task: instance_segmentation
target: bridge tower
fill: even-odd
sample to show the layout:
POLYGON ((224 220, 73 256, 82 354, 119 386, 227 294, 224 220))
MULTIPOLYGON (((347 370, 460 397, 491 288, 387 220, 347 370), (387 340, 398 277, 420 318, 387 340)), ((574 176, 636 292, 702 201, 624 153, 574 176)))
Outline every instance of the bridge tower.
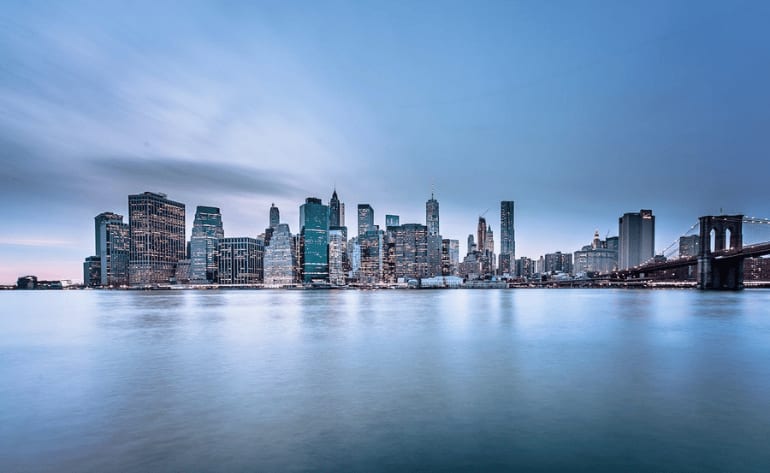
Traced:
POLYGON ((743 215, 722 215, 718 216, 700 216, 700 232, 698 258, 698 288, 704 290, 738 290, 743 289, 743 258, 740 254, 743 244, 742 233, 743 215), (728 242, 727 231, 730 233, 728 242), (714 247, 712 252, 712 238, 714 247))

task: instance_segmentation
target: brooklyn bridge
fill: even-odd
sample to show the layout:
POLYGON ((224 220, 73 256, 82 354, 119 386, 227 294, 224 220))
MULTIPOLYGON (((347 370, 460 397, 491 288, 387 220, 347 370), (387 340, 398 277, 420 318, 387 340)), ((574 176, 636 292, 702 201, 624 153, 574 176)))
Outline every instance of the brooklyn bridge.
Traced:
POLYGON ((770 220, 737 215, 704 216, 690 229, 698 231, 698 242, 696 254, 667 258, 664 254, 638 266, 604 275, 601 279, 615 281, 695 280, 698 288, 704 290, 739 290, 744 288, 744 260, 770 254, 770 241, 763 241, 744 245, 744 226, 763 226, 767 228, 770 224, 770 220))

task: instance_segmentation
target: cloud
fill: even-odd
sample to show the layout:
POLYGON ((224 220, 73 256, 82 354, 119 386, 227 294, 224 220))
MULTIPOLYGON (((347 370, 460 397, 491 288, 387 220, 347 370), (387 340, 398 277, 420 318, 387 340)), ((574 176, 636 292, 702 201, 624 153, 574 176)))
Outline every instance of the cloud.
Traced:
POLYGON ((298 179, 287 173, 267 170, 230 163, 208 162, 160 157, 147 159, 127 156, 90 158, 90 165, 99 178, 111 177, 125 183, 142 184, 143 188, 200 190, 206 193, 235 194, 267 196, 288 196, 296 194, 299 190, 294 183, 298 179))

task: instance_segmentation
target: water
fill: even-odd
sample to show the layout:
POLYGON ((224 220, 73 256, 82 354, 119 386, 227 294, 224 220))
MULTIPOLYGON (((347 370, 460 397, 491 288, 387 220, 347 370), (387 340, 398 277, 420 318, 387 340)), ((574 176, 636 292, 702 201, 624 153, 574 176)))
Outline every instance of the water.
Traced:
POLYGON ((770 462, 770 292, 710 293, 675 290, 441 290, 437 291, 209 291, 199 292, 17 291, 0 293, 0 471, 490 471, 499 470, 644 471, 769 471, 770 462))

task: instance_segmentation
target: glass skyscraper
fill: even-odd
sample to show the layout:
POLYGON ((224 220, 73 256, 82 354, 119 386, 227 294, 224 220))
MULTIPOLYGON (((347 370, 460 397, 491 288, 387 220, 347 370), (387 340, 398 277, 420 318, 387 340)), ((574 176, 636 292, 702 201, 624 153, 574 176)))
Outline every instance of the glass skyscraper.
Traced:
POLYGON ((404 224, 396 228, 395 233, 396 278, 423 278, 429 276, 428 257, 428 231, 427 226, 419 224, 404 224))
POLYGON ((289 224, 279 224, 274 230, 270 243, 265 249, 264 258, 264 285, 280 286, 289 285, 296 283, 295 272, 296 259, 295 256, 294 239, 290 232, 289 224))
POLYGON ((619 269, 624 270, 644 263, 651 260, 654 256, 655 218, 651 210, 643 210, 637 213, 627 213, 619 218, 619 234, 618 265, 619 269))
POLYGON ((329 272, 328 265, 328 242, 329 220, 329 207, 322 204, 321 199, 308 197, 304 205, 300 205, 301 249, 301 266, 303 282, 309 283, 315 281, 328 281, 329 272))
POLYGON ((374 230, 374 215, 373 208, 368 204, 358 204, 358 211, 357 215, 358 221, 358 237, 362 237, 367 231, 374 230))
POLYGON ((515 219, 514 208, 514 201, 501 201, 501 209, 500 213, 501 221, 501 239, 500 244, 501 248, 499 261, 500 273, 514 275, 515 271, 515 234, 514 223, 515 219))
POLYGON ((217 249, 218 241, 224 237, 223 224, 220 209, 216 207, 197 206, 190 243, 190 281, 202 283, 216 281, 218 268, 218 254, 217 249))
MULTIPOLYGON (((123 223, 123 216, 110 212, 105 212, 95 216, 95 244, 96 256, 99 261, 99 276, 97 285, 113 287, 127 285, 129 282, 128 278, 130 243, 130 232, 128 224, 123 223)), ((92 279, 91 284, 95 283, 92 279)))
POLYGON ((168 199, 165 194, 148 192, 128 196, 130 237, 129 280, 130 285, 149 285, 167 283, 175 274, 176 263, 185 258, 186 249, 185 236, 185 205, 168 199))
POLYGON ((436 201, 432 192, 431 199, 426 202, 426 224, 429 235, 440 235, 439 226, 439 204, 437 200, 436 201))

